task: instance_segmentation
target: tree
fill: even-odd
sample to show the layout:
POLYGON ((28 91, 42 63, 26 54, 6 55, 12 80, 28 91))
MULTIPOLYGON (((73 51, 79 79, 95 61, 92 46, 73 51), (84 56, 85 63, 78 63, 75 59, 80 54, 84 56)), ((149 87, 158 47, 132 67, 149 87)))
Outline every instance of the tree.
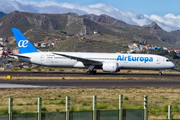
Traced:
POLYGON ((173 51, 170 51, 169 55, 174 59, 179 59, 179 56, 177 56, 177 53, 173 51))

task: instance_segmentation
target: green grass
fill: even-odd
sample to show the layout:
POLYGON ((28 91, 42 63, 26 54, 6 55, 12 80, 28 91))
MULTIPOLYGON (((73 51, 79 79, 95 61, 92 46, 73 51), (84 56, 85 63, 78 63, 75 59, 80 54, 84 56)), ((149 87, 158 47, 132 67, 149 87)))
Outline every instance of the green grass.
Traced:
POLYGON ((180 98, 179 96, 180 92, 180 88, 165 88, 139 87, 135 88, 128 88, 112 89, 108 88, 100 89, 86 88, 88 89, 75 88, 59 89, 61 88, 51 89, 2 89, 0 92, 0 102, 1 100, 0 107, 0 113, 7 113, 8 99, 10 97, 14 98, 13 106, 16 113, 37 112, 38 97, 42 97, 42 107, 44 112, 50 112, 65 111, 65 100, 66 96, 70 96, 70 105, 71 105, 70 109, 73 111, 81 111, 85 110, 87 111, 92 110, 92 101, 93 95, 97 95, 97 110, 118 110, 119 94, 123 94, 123 109, 143 109, 144 99, 144 95, 148 95, 149 107, 149 120, 156 119, 166 119, 167 115, 167 110, 168 105, 173 105, 173 112, 174 118, 180 118, 179 111, 180 113, 180 98))

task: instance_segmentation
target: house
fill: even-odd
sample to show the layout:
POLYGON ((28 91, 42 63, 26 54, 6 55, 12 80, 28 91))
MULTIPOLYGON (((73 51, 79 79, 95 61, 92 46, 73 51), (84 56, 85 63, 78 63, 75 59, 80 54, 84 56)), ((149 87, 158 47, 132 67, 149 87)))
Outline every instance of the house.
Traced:
POLYGON ((144 46, 145 47, 143 48, 147 50, 152 47, 150 44, 148 44, 144 46))
POLYGON ((0 44, 0 50, 2 50, 6 47, 0 44))
POLYGON ((180 54, 180 50, 174 50, 175 53, 180 54))
POLYGON ((95 31, 94 30, 94 34, 97 34, 99 32, 95 31))
POLYGON ((12 52, 14 54, 19 54, 19 50, 17 49, 13 49, 12 52))
POLYGON ((47 43, 34 43, 34 46, 37 47, 44 47, 42 48, 47 47, 47 43))
POLYGON ((135 43, 132 45, 128 45, 129 48, 131 52, 136 51, 142 51, 144 46, 142 45, 140 45, 135 43))

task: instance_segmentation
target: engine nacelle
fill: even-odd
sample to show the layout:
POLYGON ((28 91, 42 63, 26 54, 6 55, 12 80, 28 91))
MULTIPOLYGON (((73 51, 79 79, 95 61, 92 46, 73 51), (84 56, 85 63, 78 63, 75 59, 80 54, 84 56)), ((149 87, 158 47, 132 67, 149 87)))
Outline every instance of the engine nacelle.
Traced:
POLYGON ((104 62, 102 66, 103 71, 108 72, 118 72, 120 70, 119 67, 118 63, 114 62, 104 62))

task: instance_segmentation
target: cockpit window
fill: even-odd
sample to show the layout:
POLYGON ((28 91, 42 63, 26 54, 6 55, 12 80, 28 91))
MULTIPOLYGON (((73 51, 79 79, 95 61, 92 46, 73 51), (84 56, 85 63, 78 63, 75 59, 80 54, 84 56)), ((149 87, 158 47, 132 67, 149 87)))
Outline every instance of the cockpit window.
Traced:
POLYGON ((171 61, 167 59, 166 62, 167 62, 171 61))

